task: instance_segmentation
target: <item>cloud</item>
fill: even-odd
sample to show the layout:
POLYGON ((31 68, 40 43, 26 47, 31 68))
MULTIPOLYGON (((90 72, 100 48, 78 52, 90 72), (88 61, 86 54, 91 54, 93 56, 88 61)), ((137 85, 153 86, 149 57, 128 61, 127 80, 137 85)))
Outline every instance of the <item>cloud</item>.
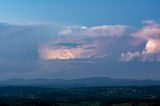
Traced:
POLYGON ((136 31, 131 35, 130 28, 132 31, 132 28, 125 25, 107 25, 86 27, 86 26, 73 27, 65 26, 46 25, 38 24, 12 24, 0 23, 0 61, 1 79, 11 78, 15 77, 24 78, 74 78, 82 77, 95 76, 99 75, 103 76, 107 75, 115 77, 122 73, 123 77, 125 72, 128 78, 128 74, 133 77, 135 73, 134 69, 138 70, 136 75, 140 75, 139 72, 143 69, 143 73, 150 72, 148 75, 149 77, 151 73, 154 79, 155 75, 152 70, 155 66, 155 72, 159 71, 159 66, 158 61, 160 61, 159 25, 159 24, 155 22, 150 20, 145 22, 145 26, 140 30, 136 31), (129 43, 134 39, 138 43, 133 45, 129 43), (120 55, 121 57, 121 61, 127 61, 127 63, 119 62, 120 55), (145 64, 136 61, 147 61, 145 64), (157 61, 155 62, 149 63, 148 61, 157 61), (142 68, 137 69, 137 66, 142 68), (97 75, 97 70, 99 71, 97 75))
POLYGON ((68 47, 68 45, 60 46, 60 45, 54 48, 52 47, 48 47, 48 45, 44 45, 46 46, 41 47, 39 51, 40 55, 40 58, 44 60, 60 59, 69 59, 80 58, 84 57, 82 58, 87 58, 93 55, 92 51, 89 49, 84 49, 87 48, 87 45, 82 46, 78 47, 73 47, 75 46, 71 47, 68 47))
POLYGON ((156 23, 155 21, 149 20, 148 21, 144 21, 144 23, 147 25, 145 26, 139 31, 135 33, 134 32, 134 37, 144 40, 146 43, 144 50, 140 51, 133 52, 123 53, 121 55, 121 60, 128 61, 134 60, 136 58, 140 59, 138 60, 147 61, 160 61, 160 24, 156 23))
POLYGON ((1 23, 0 24, 0 58, 3 58, 8 60, 21 61, 21 62, 39 58, 37 54, 37 52, 38 46, 47 41, 51 38, 53 38, 55 34, 54 35, 55 31, 53 26, 53 29, 52 26, 40 24, 19 24, 1 23), (50 29, 48 28, 49 26, 50 28, 50 29))
POLYGON ((139 52, 133 52, 135 53, 129 52, 128 53, 124 54, 126 53, 121 53, 121 57, 120 60, 122 61, 126 61, 127 62, 133 60, 134 60, 141 55, 140 54, 139 52))
POLYGON ((124 25, 103 25, 101 26, 95 26, 89 27, 83 26, 79 28, 80 27, 76 28, 78 27, 69 27, 63 30, 58 33, 60 35, 67 35, 80 36, 84 36, 99 37, 120 37, 124 35, 127 31, 126 29, 128 29, 128 26, 124 25))
POLYGON ((59 36, 55 39, 41 46, 38 51, 39 53, 40 58, 43 60, 62 59, 67 59, 86 58, 95 58, 99 57, 108 56, 107 47, 111 44, 107 43, 111 41, 110 40, 114 38, 118 38, 123 36, 126 34, 128 27, 124 25, 105 25, 101 26, 94 26, 89 28, 85 26, 79 27, 68 27, 59 32, 58 33, 59 36))
POLYGON ((153 21, 149 22, 151 21, 147 22, 149 21, 145 22, 147 25, 145 26, 139 31, 135 33, 135 36, 142 38, 145 40, 154 39, 160 39, 160 24, 157 23, 153 21))

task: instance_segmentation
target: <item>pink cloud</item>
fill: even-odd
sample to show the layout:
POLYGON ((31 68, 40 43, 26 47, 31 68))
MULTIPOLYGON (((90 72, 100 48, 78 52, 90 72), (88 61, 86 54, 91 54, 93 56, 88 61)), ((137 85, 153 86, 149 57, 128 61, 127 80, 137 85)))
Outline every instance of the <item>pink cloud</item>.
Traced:
POLYGON ((147 41, 144 50, 140 51, 133 52, 123 53, 121 55, 121 60, 126 61, 130 61, 136 58, 140 59, 138 60, 147 61, 160 61, 160 24, 159 24, 154 21, 150 21, 152 20, 148 21, 143 22, 148 25, 146 26, 145 26, 139 31, 135 33, 134 32, 134 36, 137 40, 137 38, 142 39, 146 41, 147 41))
POLYGON ((89 49, 84 49, 86 48, 90 46, 91 45, 85 45, 82 47, 69 48, 64 46, 62 46, 54 48, 48 46, 48 44, 44 45, 42 46, 44 47, 42 47, 38 50, 40 58, 43 60, 47 60, 62 59, 68 59, 83 58, 88 58, 94 55, 94 51, 89 49))
POLYGON ((105 25, 101 26, 94 26, 89 28, 85 26, 79 27, 68 27, 58 32, 59 37, 56 39, 54 39, 41 46, 38 51, 39 53, 40 58, 44 60, 61 59, 67 59, 84 58, 95 57, 93 58, 108 56, 108 54, 106 48, 109 44, 108 43, 110 38, 117 38, 125 35, 128 27, 124 25, 105 25), (51 47, 50 45, 51 44, 55 47, 51 47))
POLYGON ((137 37, 145 39, 143 40, 156 39, 160 39, 160 24, 157 23, 153 21, 154 22, 146 22, 148 23, 147 26, 145 26, 139 31, 133 34, 137 37))

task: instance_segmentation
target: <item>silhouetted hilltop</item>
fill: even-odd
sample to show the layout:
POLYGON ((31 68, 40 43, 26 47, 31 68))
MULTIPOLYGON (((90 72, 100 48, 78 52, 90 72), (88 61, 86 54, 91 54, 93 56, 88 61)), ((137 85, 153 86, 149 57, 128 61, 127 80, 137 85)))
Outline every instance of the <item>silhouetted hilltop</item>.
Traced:
POLYGON ((55 87, 87 87, 110 86, 147 86, 160 85, 160 81, 156 80, 140 80, 124 79, 115 79, 104 77, 91 77, 93 78, 89 78, 73 79, 69 80, 63 79, 11 79, 0 81, 0 85, 3 86, 9 85, 12 86, 38 86, 55 87))

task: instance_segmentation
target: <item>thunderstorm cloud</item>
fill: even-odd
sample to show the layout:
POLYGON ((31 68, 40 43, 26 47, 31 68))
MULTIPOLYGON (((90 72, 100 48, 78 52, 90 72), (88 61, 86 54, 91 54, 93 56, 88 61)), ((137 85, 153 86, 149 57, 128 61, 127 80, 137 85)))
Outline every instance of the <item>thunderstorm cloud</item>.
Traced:
MULTIPOLYGON (((142 66, 141 61, 146 62, 152 62, 153 64, 150 63, 147 68, 141 67, 145 70, 153 70, 149 68, 152 65, 159 67, 160 57, 160 26, 157 22, 150 20, 147 21, 144 21, 145 25, 141 28, 134 28, 134 26, 122 25, 105 25, 86 27, 88 26, 68 26, 66 25, 60 26, 44 24, 22 24, 0 23, 0 61, 1 79, 16 77, 38 78, 42 77, 44 78, 61 77, 67 78, 75 76, 75 78, 79 77, 83 77, 94 76, 97 71, 101 69, 100 73, 95 75, 103 76, 105 71, 108 76, 111 73, 112 76, 117 75, 123 70, 127 70, 131 67, 136 67, 131 62, 139 62, 142 66), (125 64, 132 64, 127 66, 125 68, 125 64), (65 76, 62 76, 61 73, 65 73, 65 76), (106 66, 109 68, 107 72, 106 66), (113 71, 114 72, 108 72, 109 70, 113 71), (118 72, 116 67, 118 67, 118 72)), ((127 77, 130 73, 128 71, 127 77)), ((159 71, 159 68, 155 69, 159 71)))
POLYGON ((108 52, 106 48, 109 44, 108 43, 110 39, 116 38, 116 39, 126 35, 128 27, 129 26, 121 25, 104 25, 102 26, 94 26, 89 28, 85 26, 79 27, 68 27, 59 32, 58 33, 59 37, 43 45, 38 51, 40 55, 40 58, 44 60, 61 59, 67 59, 86 58, 94 58, 106 56, 108 55, 108 52))

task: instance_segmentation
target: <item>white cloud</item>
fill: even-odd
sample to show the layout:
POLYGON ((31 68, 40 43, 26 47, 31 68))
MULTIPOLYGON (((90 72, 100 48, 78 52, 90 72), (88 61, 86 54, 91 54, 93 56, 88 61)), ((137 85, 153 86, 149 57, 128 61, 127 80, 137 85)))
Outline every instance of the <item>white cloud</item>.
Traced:
POLYGON ((108 42, 111 38, 116 38, 124 36, 126 34, 128 27, 124 25, 105 25, 101 26, 94 26, 89 28, 85 26, 79 27, 68 27, 58 33, 59 37, 58 38, 48 42, 40 47, 38 51, 41 59, 45 60, 60 59, 71 59, 80 58, 97 57, 95 58, 100 57, 108 55, 106 48, 109 45, 108 42))
POLYGON ((63 35, 67 35, 80 36, 85 35, 85 36, 100 37, 118 37, 123 36, 126 32, 128 28, 128 26, 124 25, 101 25, 103 26, 98 26, 88 27, 84 26, 80 27, 69 27, 59 32, 58 34, 63 35))
POLYGON ((145 26, 139 31, 133 34, 136 38, 140 38, 146 41, 146 45, 144 49, 145 50, 134 52, 129 52, 125 54, 126 53, 122 53, 121 56, 121 60, 128 61, 130 61, 136 58, 140 59, 138 60, 147 61, 160 61, 160 24, 156 23, 155 21, 149 20, 147 21, 145 21, 143 22, 147 25, 145 26))
POLYGON ((58 31, 58 35, 66 35, 72 33, 74 31, 70 28, 68 28, 66 29, 59 32, 58 31))
POLYGON ((141 55, 140 54, 139 52, 133 52, 135 53, 129 52, 128 53, 124 54, 126 53, 121 53, 121 57, 120 60, 122 61, 126 61, 127 62, 133 60, 141 55))

